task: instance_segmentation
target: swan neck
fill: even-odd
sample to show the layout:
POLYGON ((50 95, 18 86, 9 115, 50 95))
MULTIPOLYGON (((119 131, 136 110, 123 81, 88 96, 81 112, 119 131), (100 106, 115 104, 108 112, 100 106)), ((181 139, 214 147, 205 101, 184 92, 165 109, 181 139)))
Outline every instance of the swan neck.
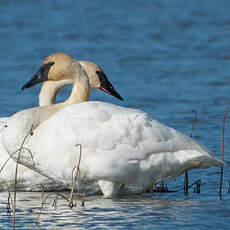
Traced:
POLYGON ((88 78, 82 78, 75 81, 74 81, 71 94, 69 98, 67 99, 65 103, 68 104, 73 104, 88 101, 89 97, 89 93, 90 89, 89 82, 88 78))
POLYGON ((55 103, 55 100, 56 96, 61 88, 66 85, 73 83, 68 80, 63 80, 61 81, 48 81, 44 82, 41 88, 41 90, 39 96, 39 106, 47 106, 55 103))

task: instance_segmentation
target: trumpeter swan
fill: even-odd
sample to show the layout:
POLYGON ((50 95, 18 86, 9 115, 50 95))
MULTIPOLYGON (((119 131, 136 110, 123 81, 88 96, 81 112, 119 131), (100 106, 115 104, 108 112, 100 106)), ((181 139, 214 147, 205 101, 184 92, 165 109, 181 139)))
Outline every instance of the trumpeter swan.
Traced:
MULTIPOLYGON (((3 134, 3 143, 9 154, 18 149, 26 132, 34 123, 36 127, 33 131, 33 135, 28 138, 25 144, 33 153, 34 163, 26 153, 22 153, 22 164, 49 176, 67 186, 71 183, 72 170, 78 162, 79 154, 75 146, 80 142, 83 150, 80 168, 82 181, 86 184, 97 182, 105 196, 111 196, 122 193, 141 193, 154 183, 178 176, 188 170, 196 168, 205 168, 225 165, 222 161, 215 159, 207 148, 181 133, 158 122, 142 111, 120 107, 112 104, 100 102, 90 102, 76 103, 88 100, 89 90, 88 76, 75 67, 70 71, 72 64, 68 65, 68 71, 64 74, 67 63, 58 65, 55 63, 47 73, 48 79, 56 78, 68 81, 74 85, 70 98, 65 102, 50 106, 33 109, 18 113, 9 120, 3 134), (15 131, 18 121, 22 124, 16 132, 15 131)), ((32 80, 33 84, 40 83, 32 80)), ((101 73, 97 73, 99 80, 101 73)))
MULTIPOLYGON (((53 103, 57 93, 64 85, 73 83, 69 78, 65 79, 63 69, 62 67, 62 74, 58 73, 59 75, 53 73, 48 81, 43 81, 49 78, 47 75, 54 61, 55 61, 58 66, 63 65, 68 71, 68 65, 72 66, 76 62, 76 68, 80 68, 80 70, 82 65, 83 67, 82 73, 86 72, 89 78, 90 88, 100 89, 116 97, 121 100, 123 100, 113 87, 102 70, 99 66, 91 62, 81 61, 81 66, 69 55, 61 53, 57 53, 49 56, 43 62, 41 67, 35 75, 32 80, 27 83, 22 89, 30 87, 35 83, 39 82, 43 82, 40 93, 39 98, 39 106, 47 106, 53 103), (100 80, 97 76, 99 72, 101 76, 100 80), (57 78, 60 77, 60 80, 57 78)), ((44 182, 46 178, 42 177, 32 171, 22 166, 20 169, 19 177, 20 185, 20 189, 25 190, 39 190, 38 184, 44 182)), ((11 158, 2 171, 0 171, 0 189, 6 188, 7 181, 10 188, 14 180, 15 163, 11 158)), ((1 168, 9 157, 3 146, 1 140, 0 142, 1 155, 0 162, 0 170, 1 168)), ((0 123, 2 128, 6 123, 9 118, 7 117, 5 118, 1 118, 0 123)), ((40 112, 36 108, 31 110, 36 114, 36 111, 40 112)), ((20 112, 17 116, 23 113, 27 113, 26 110, 24 112, 20 112)), ((19 127, 21 125, 17 125, 15 132, 19 127)), ((30 118, 31 119, 30 115, 26 115, 30 118)), ((28 113, 31 113, 30 109, 28 113)))

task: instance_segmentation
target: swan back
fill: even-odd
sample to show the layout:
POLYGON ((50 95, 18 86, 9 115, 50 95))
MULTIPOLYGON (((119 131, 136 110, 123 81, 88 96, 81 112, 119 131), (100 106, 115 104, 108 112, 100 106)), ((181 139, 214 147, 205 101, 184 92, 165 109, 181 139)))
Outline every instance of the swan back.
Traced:
POLYGON ((207 148, 188 137, 173 129, 166 126, 151 118, 145 113, 141 111, 117 106, 108 103, 98 102, 86 102, 66 107, 56 113, 48 120, 41 124, 30 139, 28 143, 27 147, 33 149, 34 157, 37 164, 37 170, 47 172, 57 180, 64 182, 71 178, 72 169, 75 165, 79 156, 79 150, 75 147, 79 142, 82 146, 82 150, 81 175, 87 180, 106 180, 135 187, 146 188, 153 183, 178 176, 185 171, 195 168, 206 168, 212 166, 220 166, 224 163, 214 159, 207 148), (62 135, 68 133, 68 137, 62 135))

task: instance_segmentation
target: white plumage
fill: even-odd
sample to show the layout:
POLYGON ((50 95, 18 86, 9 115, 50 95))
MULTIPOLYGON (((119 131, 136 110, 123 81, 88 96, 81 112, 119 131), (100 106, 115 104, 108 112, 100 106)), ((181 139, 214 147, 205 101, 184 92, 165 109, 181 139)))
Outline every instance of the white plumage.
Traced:
MULTIPOLYGON (((207 168, 213 166, 223 166, 223 162, 215 159, 207 148, 181 133, 154 120, 142 111, 121 107, 107 103, 99 102, 81 102, 83 103, 69 105, 64 103, 63 104, 26 110, 16 114, 7 122, 7 127, 3 131, 3 142, 8 154, 14 152, 21 144, 22 140, 32 125, 36 124, 32 134, 27 139, 24 146, 32 151, 34 159, 33 163, 30 155, 24 151, 22 153, 21 163, 43 174, 48 176, 58 182, 57 189, 61 186, 68 187, 71 183, 73 168, 77 165, 80 155, 80 150, 76 145, 81 143, 82 149, 82 159, 80 165, 81 179, 81 183, 87 187, 97 183, 100 187, 104 195, 109 196, 124 193, 140 193, 145 191, 154 183, 178 176, 188 170, 195 168, 207 168), (39 119, 45 115, 45 119, 39 119)), ((81 81, 85 78, 86 74, 82 74, 81 81)), ((77 82, 79 86, 81 82, 77 82)))
POLYGON ((28 140, 25 146, 33 152, 35 163, 33 167, 30 156, 26 153, 22 160, 38 171, 50 176, 55 180, 60 182, 67 187, 71 184, 72 169, 76 166, 79 156, 79 148, 74 146, 79 143, 82 145, 82 161, 80 165, 81 176, 85 184, 90 184, 91 181, 98 182, 104 194, 110 196, 119 193, 138 193, 143 192, 153 184, 164 180, 178 176, 188 170, 195 168, 207 168, 213 166, 220 166, 224 163, 215 159, 207 148, 201 145, 190 138, 173 129, 166 126, 149 117, 146 113, 137 110, 129 109, 102 102, 86 102, 69 106, 54 114, 33 131, 33 135, 28 140))

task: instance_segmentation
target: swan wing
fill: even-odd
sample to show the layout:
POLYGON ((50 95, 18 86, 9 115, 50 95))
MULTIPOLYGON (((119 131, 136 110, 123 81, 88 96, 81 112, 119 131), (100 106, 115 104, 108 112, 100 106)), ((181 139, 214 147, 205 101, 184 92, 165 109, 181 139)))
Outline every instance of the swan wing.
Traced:
MULTIPOLYGON (((36 128, 26 144, 29 149, 33 152, 35 163, 34 167, 55 179, 66 183, 71 180, 72 170, 78 163, 80 155, 80 148, 75 146, 80 143, 82 147, 81 175, 89 180, 98 180, 103 179, 111 181, 116 181, 120 183, 135 183, 148 185, 157 181, 163 180, 177 176, 187 170, 194 168, 205 168, 213 166, 219 166, 223 163, 215 159, 207 148, 190 138, 171 128, 170 128, 151 118, 145 113, 141 111, 117 106, 108 103, 96 102, 85 102, 78 104, 69 106, 54 114, 51 117, 36 128)), ((26 163, 29 164, 29 158, 26 163)))

